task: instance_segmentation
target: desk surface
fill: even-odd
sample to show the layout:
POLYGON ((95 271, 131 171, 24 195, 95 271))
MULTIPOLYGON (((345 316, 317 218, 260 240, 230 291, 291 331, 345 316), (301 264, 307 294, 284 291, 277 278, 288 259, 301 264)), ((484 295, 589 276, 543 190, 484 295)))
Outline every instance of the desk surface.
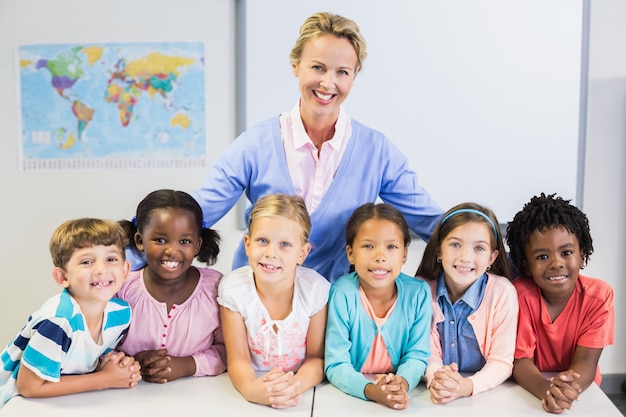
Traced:
MULTIPOLYGON (((408 409, 399 411, 390 409, 381 405, 349 396, 326 382, 304 394, 298 406, 282 410, 275 410, 268 407, 247 402, 232 386, 227 374, 223 374, 216 377, 185 378, 165 384, 157 384, 142 382, 134 389, 112 389, 44 399, 26 399, 20 396, 12 398, 0 411, 0 417, 19 417, 37 415, 70 417, 74 416, 133 417, 148 415, 158 415, 173 416, 183 414, 189 417, 214 415, 225 416, 281 416, 298 417, 373 416, 380 417, 404 414, 444 417, 482 417, 500 413, 507 416, 537 416, 546 417, 550 415, 542 410, 540 401, 514 382, 508 381, 492 390, 482 393, 476 397, 462 398, 445 405, 435 405, 430 400, 428 392, 422 382, 412 391, 408 409)), ((623 417, 620 412, 596 384, 592 384, 581 396, 581 400, 575 404, 574 409, 562 414, 567 417, 623 417)))
MULTIPOLYGON (((102 417, 176 416, 183 415, 187 417, 219 415, 225 416, 268 416, 277 417, 278 410, 265 406, 247 402, 232 385, 227 373, 214 377, 195 377, 184 378, 164 384, 140 382, 137 387, 130 389, 112 389, 82 393, 52 398, 28 399, 18 396, 11 399, 0 410, 0 417, 22 417, 26 416, 67 417, 79 416, 102 417)), ((291 417, 310 417, 314 392, 310 390, 302 396, 299 405, 280 412, 291 417)))
MULTIPOLYGON (((537 416, 546 417, 554 415, 544 412, 539 400, 520 386, 510 380, 489 391, 484 392, 474 397, 461 398, 444 405, 437 405, 432 403, 429 393, 424 384, 420 383, 410 394, 409 408, 400 411, 391 409, 381 405, 356 398, 342 392, 327 382, 323 383, 316 387, 314 401, 314 417, 349 416, 374 416, 378 417, 391 416, 397 417, 402 414, 407 414, 423 416, 452 417, 480 417, 496 415, 503 415, 508 417, 525 416, 537 416)), ((580 400, 575 404, 573 409, 561 415, 567 417, 622 417, 621 413, 595 383, 591 385, 581 396, 580 400)))

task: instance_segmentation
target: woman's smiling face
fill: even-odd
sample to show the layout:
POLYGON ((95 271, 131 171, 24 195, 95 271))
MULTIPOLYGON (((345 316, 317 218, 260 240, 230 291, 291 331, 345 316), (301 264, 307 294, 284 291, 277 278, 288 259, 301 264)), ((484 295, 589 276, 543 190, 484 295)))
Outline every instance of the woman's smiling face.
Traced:
POLYGON ((310 40, 304 49, 300 62, 292 65, 292 72, 299 80, 301 117, 306 125, 318 117, 330 116, 337 117, 340 105, 345 101, 349 94, 356 76, 357 55, 350 41, 345 38, 339 38, 333 35, 323 35, 310 40))

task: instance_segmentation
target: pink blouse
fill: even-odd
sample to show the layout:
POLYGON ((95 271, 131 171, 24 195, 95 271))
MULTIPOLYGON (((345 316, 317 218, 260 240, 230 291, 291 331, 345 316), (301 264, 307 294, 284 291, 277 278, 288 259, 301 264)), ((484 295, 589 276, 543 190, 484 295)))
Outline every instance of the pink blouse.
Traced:
POLYGON ((143 278, 143 269, 131 272, 116 296, 130 303, 133 313, 133 317, 127 335, 117 349, 134 356, 137 352, 167 348, 169 354, 176 356, 192 356, 196 364, 196 372, 193 376, 217 375, 225 371, 226 367, 225 349, 219 317, 219 306, 216 301, 218 284, 223 274, 215 270, 206 268, 197 268, 200 273, 199 281, 195 289, 188 299, 181 304, 174 304, 168 313, 166 304, 153 298, 146 289, 143 278))
POLYGON ((281 114, 280 119, 281 134, 290 175, 297 195, 302 196, 310 213, 314 212, 327 192, 338 168, 351 135, 351 127, 350 118, 342 106, 340 107, 338 119, 335 125, 335 132, 333 138, 323 143, 319 152, 311 140, 306 131, 300 115, 300 101, 289 111, 281 114))

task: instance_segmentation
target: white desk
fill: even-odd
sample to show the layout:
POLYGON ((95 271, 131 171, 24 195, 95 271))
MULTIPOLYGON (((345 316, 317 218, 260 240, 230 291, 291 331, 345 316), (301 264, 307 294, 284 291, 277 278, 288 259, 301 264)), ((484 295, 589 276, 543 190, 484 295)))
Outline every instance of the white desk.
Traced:
MULTIPOLYGON (((313 417, 358 416, 374 416, 379 417, 409 414, 418 416, 457 417, 484 417, 498 415, 510 417, 523 416, 537 416, 546 417, 555 415, 543 411, 540 400, 512 381, 508 381, 498 387, 473 397, 461 398, 444 405, 433 404, 424 384, 420 383, 410 394, 410 400, 408 408, 404 410, 394 410, 378 404, 356 398, 344 393, 327 382, 318 385, 315 390, 313 417)), ((595 383, 591 385, 581 396, 580 400, 575 404, 573 409, 560 415, 567 417, 622 417, 621 413, 595 383)))
MULTIPOLYGON (((524 416, 547 417, 551 415, 543 411, 539 400, 512 381, 474 397, 458 399, 446 405, 435 405, 431 401, 423 383, 412 391, 409 406, 406 410, 393 410, 378 404, 349 396, 328 383, 324 382, 303 395, 298 406, 276 411, 270 407, 249 403, 233 388, 227 374, 215 377, 185 378, 165 384, 141 383, 134 389, 112 389, 44 399, 26 399, 20 396, 12 398, 0 411, 0 417, 44 416, 49 417, 100 417, 183 416, 189 417, 208 416, 277 417, 281 416, 300 417, 396 416, 407 414, 424 416, 451 417, 484 417, 498 414, 509 417, 524 416)), ((574 409, 564 413, 563 417, 623 417, 619 411, 597 385, 593 384, 581 396, 581 400, 575 404, 574 409)))
POLYGON ((137 387, 130 389, 111 389, 43 399, 26 399, 20 396, 12 398, 0 411, 0 417, 23 417, 27 416, 66 417, 80 416, 99 417, 183 416, 187 417, 204 416, 251 416, 258 417, 269 416, 310 417, 314 391, 310 390, 302 396, 298 406, 282 410, 275 410, 269 407, 247 402, 233 387, 227 374, 223 374, 215 377, 189 377, 163 384, 140 382, 137 387))

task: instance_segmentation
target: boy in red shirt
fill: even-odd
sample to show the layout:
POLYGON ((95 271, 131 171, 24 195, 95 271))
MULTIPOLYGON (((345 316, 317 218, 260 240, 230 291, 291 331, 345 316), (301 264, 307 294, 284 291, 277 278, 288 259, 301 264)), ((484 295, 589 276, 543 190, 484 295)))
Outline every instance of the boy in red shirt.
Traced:
POLYGON ((593 250, 588 220, 585 214, 562 198, 543 194, 532 198, 508 225, 506 238, 513 264, 519 272, 519 277, 513 281, 518 293, 519 307, 518 327, 513 376, 518 383, 541 400, 544 410, 557 414, 572 408, 573 401, 593 382, 599 385, 601 381, 598 363, 603 347, 614 343, 614 326, 613 289, 602 280, 579 275, 579 271, 586 265, 593 250), (542 372, 557 373, 551 378, 545 377, 542 372))

